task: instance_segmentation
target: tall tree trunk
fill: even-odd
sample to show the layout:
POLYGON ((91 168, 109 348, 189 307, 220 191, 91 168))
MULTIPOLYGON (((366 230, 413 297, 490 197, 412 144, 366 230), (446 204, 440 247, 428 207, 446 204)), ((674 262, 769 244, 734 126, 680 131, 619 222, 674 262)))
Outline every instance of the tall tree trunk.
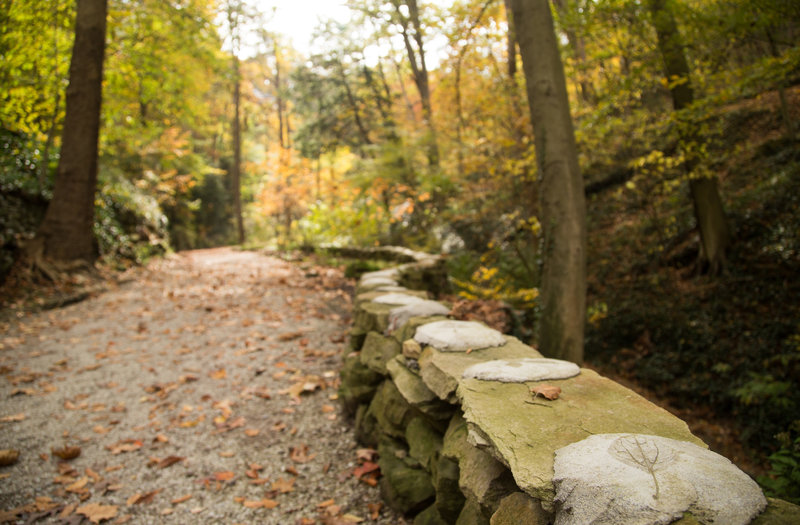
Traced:
POLYGON ((504 0, 504 5, 507 17, 508 28, 507 41, 507 70, 509 78, 513 80, 516 76, 517 68, 516 58, 517 56, 517 40, 512 8, 511 3, 512 0, 504 0))
POLYGON ((64 262, 80 260, 90 262, 97 257, 93 233, 94 203, 97 183, 98 147, 106 24, 107 0, 78 0, 75 27, 75 38, 70 66, 69 85, 66 95, 66 112, 63 130, 61 154, 56 175, 53 197, 38 232, 34 250, 41 250, 40 255, 53 260, 64 262))
POLYGON ((569 22, 571 15, 569 10, 573 7, 567 4, 567 0, 553 0, 553 3, 557 10, 565 35, 574 55, 577 75, 580 99, 591 106, 596 104, 596 96, 593 84, 585 77, 585 67, 586 57, 585 42, 583 36, 577 33, 574 25, 569 22))
POLYGON ((427 155, 429 166, 438 169, 439 165, 439 152, 437 138, 433 118, 433 113, 422 31, 417 0, 392 0, 402 32, 403 39, 409 60, 415 84, 419 93, 423 116, 423 120, 429 132, 428 151, 427 155), (406 4, 409 14, 407 18, 403 13, 401 6, 406 4), (409 34, 413 28, 413 35, 409 34))
POLYGON ((233 59, 234 88, 233 93, 234 108, 233 129, 233 163, 231 176, 234 201, 234 209, 237 231, 237 240, 239 244, 245 243, 245 234, 243 220, 241 197, 241 124, 240 111, 241 89, 240 66, 238 57, 234 54, 233 59))
MULTIPOLYGON (((700 234, 701 246, 699 252, 698 266, 700 270, 706 269, 712 276, 724 270, 726 259, 726 252, 730 242, 729 228, 718 189, 718 182, 715 176, 695 178, 691 177, 689 181, 690 190, 696 221, 700 234)), ((690 78, 690 72, 675 19, 667 0, 650 0, 649 5, 652 23, 656 31, 659 50, 663 60, 665 76, 669 84, 674 110, 678 112, 693 104, 693 90, 690 78)), ((698 138, 694 126, 688 122, 684 122, 678 127, 681 131, 681 141, 686 145, 697 144, 698 138)), ((687 155, 684 167, 690 176, 697 164, 697 159, 687 155)))
POLYGON ((512 0, 513 17, 516 28, 526 81, 540 182, 540 220, 543 232, 542 261, 543 259, 540 293, 541 314, 539 332, 540 351, 546 355, 579 363, 583 361, 586 290, 586 218, 583 180, 580 173, 563 67, 560 56, 548 0, 512 0))

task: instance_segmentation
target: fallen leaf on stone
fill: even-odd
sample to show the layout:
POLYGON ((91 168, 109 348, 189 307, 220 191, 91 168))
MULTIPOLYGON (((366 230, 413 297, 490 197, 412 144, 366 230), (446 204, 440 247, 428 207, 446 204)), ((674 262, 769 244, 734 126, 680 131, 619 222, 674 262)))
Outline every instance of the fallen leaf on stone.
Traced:
POLYGON ((9 466, 15 464, 18 460, 20 452, 14 449, 2 449, 0 452, 0 466, 9 466))
POLYGON ((93 523, 99 524, 102 521, 111 519, 117 516, 118 507, 113 505, 103 505, 96 503, 91 503, 77 508, 75 512, 76 514, 80 514, 86 517, 93 523))
POLYGON ((51 453, 55 456, 63 460, 69 460, 77 458, 81 453, 81 448, 77 446, 66 446, 59 448, 51 448, 51 453))
POLYGON ((551 385, 544 384, 531 387, 530 391, 535 396, 533 397, 541 396, 549 400, 554 400, 558 399, 562 391, 560 387, 551 385))

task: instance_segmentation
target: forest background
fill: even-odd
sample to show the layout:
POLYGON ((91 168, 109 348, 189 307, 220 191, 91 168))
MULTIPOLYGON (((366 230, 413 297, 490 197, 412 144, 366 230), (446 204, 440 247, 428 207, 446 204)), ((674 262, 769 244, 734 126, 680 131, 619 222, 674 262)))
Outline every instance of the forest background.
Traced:
MULTIPOLYGON (((169 251, 233 244, 290 249, 334 245, 399 245, 446 254, 457 293, 467 299, 503 300, 513 315, 515 335, 535 343, 541 252, 536 160, 521 65, 506 0, 417 1, 409 0, 350 0, 350 22, 320 23, 311 55, 294 49, 283 34, 264 30, 269 15, 240 0, 111 0, 109 5, 95 227, 98 254, 109 266, 124 267, 169 251)), ((800 129, 800 5, 792 0, 553 0, 552 7, 568 84, 579 157, 588 203, 588 302, 585 356, 591 365, 658 398, 691 423, 694 431, 745 468, 772 494, 800 502, 800 213, 800 129), (704 266, 690 190, 693 180, 717 180, 731 242, 719 265, 704 266), (688 69, 686 76, 666 76, 652 6, 666 8, 674 21, 688 69), (692 102, 675 112, 671 93, 682 86, 692 87, 692 102)), ((58 164, 75 15, 74 1, 0 0, 0 275, 4 280, 44 215, 58 164)))

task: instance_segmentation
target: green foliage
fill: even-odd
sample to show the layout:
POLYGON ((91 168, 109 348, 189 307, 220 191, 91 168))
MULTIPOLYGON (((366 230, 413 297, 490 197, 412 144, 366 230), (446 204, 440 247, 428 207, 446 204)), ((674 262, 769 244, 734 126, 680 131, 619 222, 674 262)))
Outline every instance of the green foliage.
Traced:
MULTIPOLYGON (((771 468, 768 476, 759 476, 757 481, 769 496, 783 499, 800 505, 800 437, 795 438, 793 442, 789 437, 789 433, 784 433, 782 446, 778 451, 769 456, 771 468)), ((794 428, 800 427, 800 419, 794 422, 794 428)))

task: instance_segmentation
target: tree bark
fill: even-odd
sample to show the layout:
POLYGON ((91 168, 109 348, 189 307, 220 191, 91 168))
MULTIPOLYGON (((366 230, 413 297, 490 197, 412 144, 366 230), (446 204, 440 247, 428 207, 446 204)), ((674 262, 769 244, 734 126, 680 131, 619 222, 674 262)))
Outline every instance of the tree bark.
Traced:
MULTIPOLYGON (((690 178, 689 183, 694 212, 701 243, 698 260, 698 268, 714 275, 724 270, 726 254, 730 241, 729 229, 721 198, 718 189, 718 182, 715 176, 693 178, 691 174, 697 164, 697 159, 690 156, 685 160, 685 169, 690 178)), ((677 113, 693 104, 693 90, 690 78, 690 71, 683 48, 682 41, 674 16, 666 0, 650 0, 649 5, 652 23, 657 35, 658 47, 664 63, 664 71, 670 90, 674 109, 677 113)), ((678 127, 681 131, 681 140, 686 146, 699 142, 691 123, 684 122, 678 127)))
POLYGON ((526 81, 540 182, 540 219, 543 235, 540 295, 541 312, 539 331, 539 347, 542 354, 582 364, 586 303, 586 218, 583 180, 580 173, 564 73, 548 0, 512 0, 513 15, 526 81))
POLYGON ((231 176, 234 201, 234 212, 236 221, 237 233, 237 240, 239 244, 245 243, 245 234, 243 220, 241 197, 241 120, 240 115, 241 85, 239 61, 238 57, 234 54, 233 59, 234 83, 233 97, 234 105, 233 132, 233 163, 231 176))
POLYGON ((70 80, 66 95, 66 112, 63 130, 61 154, 56 175, 53 197, 37 234, 36 244, 45 258, 61 262, 81 261, 92 262, 98 256, 93 233, 95 195, 97 185, 98 147, 106 25, 107 0, 78 0, 75 27, 75 38, 70 66, 70 80))

